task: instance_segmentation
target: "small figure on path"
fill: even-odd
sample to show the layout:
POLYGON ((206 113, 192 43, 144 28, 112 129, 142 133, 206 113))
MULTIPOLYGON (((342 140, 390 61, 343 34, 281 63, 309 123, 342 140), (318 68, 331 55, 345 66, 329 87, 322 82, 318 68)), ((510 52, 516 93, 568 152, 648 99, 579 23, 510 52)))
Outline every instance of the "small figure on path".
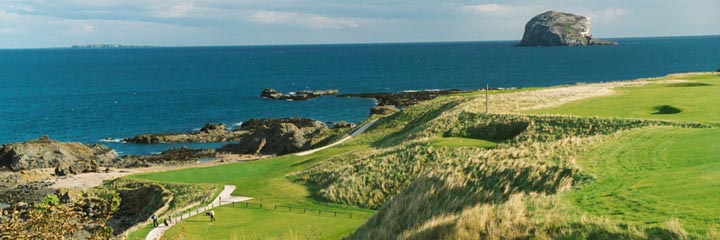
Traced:
POLYGON ((167 227, 169 227, 169 223, 168 219, 165 219, 164 221, 164 225, 167 227))
POLYGON ((211 211, 206 212, 206 216, 207 214, 210 218, 211 223, 212 222, 216 220, 215 218, 215 214, 214 211, 211 210, 211 211))
POLYGON ((159 226, 159 224, 157 220, 158 219, 156 215, 157 214, 153 214, 151 217, 153 221, 153 225, 154 227, 159 226))

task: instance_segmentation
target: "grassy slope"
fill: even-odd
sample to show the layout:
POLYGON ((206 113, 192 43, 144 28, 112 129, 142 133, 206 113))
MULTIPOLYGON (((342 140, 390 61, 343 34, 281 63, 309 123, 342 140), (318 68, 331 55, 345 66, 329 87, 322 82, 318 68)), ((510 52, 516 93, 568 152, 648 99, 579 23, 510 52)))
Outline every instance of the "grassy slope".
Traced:
POLYGON ((652 224, 665 222, 672 218, 677 218, 691 232, 703 232, 720 220, 720 160, 720 129, 686 129, 663 127, 652 128, 630 131, 588 152, 582 157, 580 162, 587 172, 596 176, 598 181, 566 195, 572 202, 587 212, 600 216, 612 216, 640 223, 652 224))
MULTIPOLYGON (((671 218, 678 218, 685 227, 694 232, 702 232, 720 223, 720 205, 716 204, 720 196, 720 129, 694 129, 652 128, 623 134, 616 140, 605 143, 584 155, 580 163, 588 172, 597 176, 598 181, 566 196, 581 209, 597 215, 607 215, 642 223, 662 223, 671 218)), ((667 77, 668 79, 686 79, 693 83, 708 84, 704 86, 678 87, 678 83, 660 83, 642 87, 619 89, 616 95, 579 101, 549 109, 534 110, 530 113, 570 114, 584 116, 624 117, 720 123, 720 78, 716 74, 667 77), (654 114, 653 106, 669 105, 679 108, 683 111, 676 114, 654 114)))
MULTIPOLYGON (((331 224, 318 224, 317 217, 310 215, 295 214, 287 216, 279 216, 274 219, 267 217, 260 221, 256 220, 254 224, 249 226, 257 232, 276 233, 274 225, 281 221, 289 221, 283 225, 285 230, 303 233, 309 230, 311 226, 315 226, 316 230, 323 232, 325 237, 335 236, 348 233, 360 225, 371 215, 370 211, 323 203, 313 200, 305 186, 291 182, 286 178, 285 174, 304 168, 330 156, 344 152, 367 147, 362 145, 345 145, 302 157, 288 155, 266 160, 199 168, 135 175, 131 177, 164 182, 199 183, 232 184, 237 186, 234 195, 250 196, 254 197, 256 202, 262 202, 265 206, 280 205, 291 205, 299 207, 334 209, 345 212, 354 212, 354 220, 334 219, 331 224)), ((187 224, 187 236, 191 239, 203 237, 207 225, 187 224)), ((243 226, 241 222, 225 222, 230 225, 221 224, 213 231, 216 236, 229 237, 234 233, 226 230, 234 226, 239 227, 243 226)), ((179 233, 179 228, 172 228, 168 235, 172 236, 179 233)), ((233 214, 218 211, 218 215, 225 214, 231 215, 233 214)))
MULTIPOLYGON (((353 210, 367 213, 367 211, 319 202, 312 198, 307 186, 294 183, 287 179, 286 174, 299 171, 332 157, 346 152, 374 147, 396 146, 403 143, 414 132, 421 132, 431 119, 456 106, 451 103, 447 104, 437 101, 439 106, 433 106, 431 111, 408 115, 413 118, 392 117, 369 133, 352 142, 305 157, 285 156, 261 161, 204 168, 141 175, 135 177, 152 180, 173 182, 235 184, 239 187, 234 194, 252 196, 266 204, 281 204, 320 208, 340 208, 346 211, 353 210)), ((626 117, 713 122, 717 122, 720 114, 720 107, 715 104, 719 97, 717 76, 705 76, 697 80, 713 85, 698 87, 678 87, 656 86, 620 89, 615 96, 596 98, 572 103, 556 108, 535 111, 531 113, 573 114, 583 116, 626 117), (653 115, 653 106, 670 105, 682 109, 681 113, 669 115, 653 115)), ((332 239, 346 234, 361 225, 363 221, 353 222, 339 220, 319 227, 313 216, 299 214, 286 216, 280 213, 263 216, 263 210, 234 209, 230 210, 221 209, 218 216, 227 215, 237 219, 250 215, 255 220, 251 223, 216 223, 209 225, 205 222, 188 222, 184 229, 180 227, 171 229, 170 236, 186 235, 190 238, 199 238, 206 237, 207 230, 225 237, 237 237, 237 228, 253 229, 252 238, 275 238, 282 234, 288 235, 292 231, 295 237, 322 232, 322 237, 332 239), (288 230, 284 233, 280 233, 272 226, 281 223, 288 230), (316 230, 310 231, 310 225, 316 230)), ((611 153, 594 152, 580 163, 591 172, 596 174, 601 181, 606 174, 630 172, 622 169, 613 171, 583 165, 590 162, 607 162, 600 159, 590 158, 605 154, 610 157, 611 153)), ((434 138, 433 145, 450 147, 471 145, 488 146, 493 143, 476 140, 467 143, 466 139, 448 138, 434 138)), ((621 205, 577 205, 591 213, 606 215, 605 209, 633 211, 621 205)), ((636 190, 624 185, 615 187, 616 192, 632 192, 636 190)), ((627 150, 642 154, 634 148, 654 149, 652 143, 647 143, 651 145, 639 145, 627 150)), ((686 152, 693 150, 692 145, 688 145, 690 150, 678 149, 672 156, 686 156, 686 152)), ((598 148, 610 151, 619 148, 611 143, 598 148)), ((697 142, 708 139, 688 133, 688 139, 697 138, 697 142)), ((575 204, 580 191, 568 195, 575 204)), ((660 180, 648 180, 650 185, 668 183, 660 180)), ((701 185, 697 189, 705 187, 714 191, 713 185, 701 185)), ((584 191, 591 191, 596 184, 590 184, 584 191)), ((658 220, 662 222, 666 215, 657 214, 658 220)), ((457 97, 474 97, 479 96, 475 93, 457 97)), ((694 217, 680 218, 690 224, 695 224, 686 220, 694 217)), ((681 134, 685 129, 671 130, 681 134)), ((702 192, 686 192, 685 196, 702 192)), ((694 230, 703 226, 687 226, 694 230)), ((694 174, 698 173, 689 170, 685 173, 694 174)), ((716 130, 692 130, 702 132, 716 130)), ((677 174, 681 174, 685 170, 678 170, 677 174)), ((618 175, 606 175, 612 177, 622 177, 618 175)), ((712 204, 699 204, 707 207, 712 204)), ((627 219, 633 219, 629 213, 627 219)), ((658 209, 666 209, 661 205, 658 209)), ((698 217, 703 215, 698 211, 698 217)))
POLYGON ((496 142, 489 141, 487 140, 477 139, 458 137, 443 137, 441 138, 437 138, 432 141, 431 146, 436 147, 475 147, 488 148, 497 146, 496 142))
POLYGON ((697 83, 709 84, 709 86, 702 86, 682 87, 683 83, 660 83, 647 86, 616 89, 617 93, 613 96, 599 97, 573 102, 554 108, 534 110, 526 113, 568 114, 582 116, 590 116, 636 118, 690 121, 711 122, 720 123, 720 99, 720 76, 710 74, 708 75, 693 75, 685 77, 667 77, 662 79, 685 79, 697 83), (653 114, 657 112, 656 106, 668 105, 678 108, 683 111, 676 114, 653 114))

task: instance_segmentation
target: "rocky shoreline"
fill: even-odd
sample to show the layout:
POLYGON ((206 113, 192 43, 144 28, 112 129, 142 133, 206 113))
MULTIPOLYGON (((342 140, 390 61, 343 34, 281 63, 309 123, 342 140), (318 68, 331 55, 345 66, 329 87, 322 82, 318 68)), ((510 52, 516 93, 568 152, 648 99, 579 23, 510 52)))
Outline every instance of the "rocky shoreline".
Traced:
POLYGON ((283 100, 307 100, 324 96, 332 95, 336 95, 340 92, 336 89, 320 90, 304 90, 288 93, 289 94, 282 93, 272 88, 267 88, 262 91, 260 96, 264 98, 270 99, 283 100))
MULTIPOLYGON (((217 149, 193 149, 185 147, 169 149, 158 154, 119 156, 115 150, 104 145, 57 141, 45 136, 37 139, 16 143, 10 143, 0 146, 0 203, 9 203, 13 206, 42 201, 48 194, 64 195, 51 185, 62 179, 75 179, 87 175, 97 179, 110 179, 119 177, 138 169, 174 166, 194 166, 204 159, 216 160, 220 163, 230 159, 246 160, 305 151, 328 143, 337 137, 350 133, 357 124, 341 121, 327 124, 316 120, 292 117, 275 119, 250 119, 235 129, 229 129, 225 124, 209 123, 196 132, 141 134, 121 140, 127 143, 138 144, 209 142, 233 142, 217 149)), ((468 92, 461 90, 430 90, 395 93, 346 94, 341 97, 352 97, 375 98, 380 103, 371 110, 371 114, 389 115, 401 111, 397 106, 404 107, 435 98, 441 95, 468 92)), ((289 95, 285 94, 277 95, 271 91, 263 92, 270 99, 304 100, 327 95, 337 95, 337 89, 324 91, 303 91, 289 95)), ((103 181, 93 181, 99 184, 103 181)))
POLYGON ((371 98, 376 99, 378 103, 377 106, 388 106, 390 105, 398 107, 405 107, 413 105, 423 101, 431 100, 439 96, 444 95, 463 93, 471 92, 470 90, 451 89, 447 90, 433 90, 411 91, 388 93, 357 93, 341 94, 337 97, 348 97, 371 98))
POLYGON ((121 141, 131 143, 149 144, 160 143, 179 143, 198 142, 202 143, 213 142, 239 141, 241 138, 248 133, 237 129, 230 131, 225 124, 213 123, 208 123, 197 132, 179 133, 143 134, 130 138, 126 138, 121 141))

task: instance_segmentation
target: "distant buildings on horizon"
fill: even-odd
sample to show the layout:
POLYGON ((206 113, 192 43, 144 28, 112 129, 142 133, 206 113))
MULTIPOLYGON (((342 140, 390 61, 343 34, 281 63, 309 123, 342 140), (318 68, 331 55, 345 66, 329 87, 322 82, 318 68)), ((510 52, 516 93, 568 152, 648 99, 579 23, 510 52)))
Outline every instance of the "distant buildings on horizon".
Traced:
POLYGON ((74 45, 70 47, 73 48, 145 48, 152 47, 154 46, 144 45, 130 45, 112 44, 88 44, 84 45, 74 45))

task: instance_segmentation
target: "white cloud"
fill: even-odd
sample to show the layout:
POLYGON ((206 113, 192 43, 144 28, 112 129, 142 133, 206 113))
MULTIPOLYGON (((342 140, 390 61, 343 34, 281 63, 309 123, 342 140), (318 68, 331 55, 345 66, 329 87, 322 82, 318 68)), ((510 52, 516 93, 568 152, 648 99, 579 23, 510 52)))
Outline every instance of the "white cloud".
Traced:
POLYGON ((85 32, 91 32, 95 30, 95 26, 90 24, 84 24, 82 28, 82 31, 85 32))
POLYGON ((476 13, 505 13, 509 12, 513 10, 513 7, 504 5, 496 4, 479 4, 477 5, 466 5, 462 7, 463 10, 476 13))
POLYGON ((320 29, 333 29, 356 28, 362 25, 362 20, 347 18, 337 18, 314 14, 310 14, 298 12, 261 11, 257 11, 251 16, 251 20, 255 22, 271 24, 291 24, 300 25, 311 28, 320 29))
POLYGON ((629 11, 626 9, 603 9, 605 10, 592 11, 581 13, 584 15, 589 17, 594 21, 607 22, 612 21, 627 14, 629 11))

